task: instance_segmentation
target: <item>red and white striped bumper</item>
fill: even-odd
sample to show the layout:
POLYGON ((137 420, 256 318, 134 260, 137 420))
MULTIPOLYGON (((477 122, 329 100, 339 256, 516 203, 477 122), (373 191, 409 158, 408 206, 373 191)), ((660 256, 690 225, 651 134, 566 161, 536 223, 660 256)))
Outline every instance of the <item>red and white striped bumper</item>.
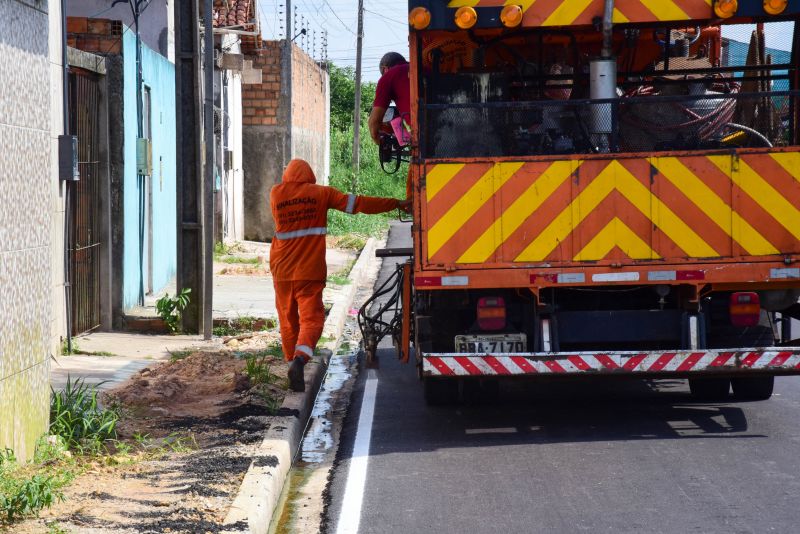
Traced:
POLYGON ((423 354, 423 375, 428 376, 472 376, 602 374, 649 374, 668 373, 675 374, 709 372, 769 371, 779 374, 800 374, 800 347, 785 348, 767 348, 756 350, 720 350, 673 352, 624 352, 538 353, 481 355, 465 353, 423 354))

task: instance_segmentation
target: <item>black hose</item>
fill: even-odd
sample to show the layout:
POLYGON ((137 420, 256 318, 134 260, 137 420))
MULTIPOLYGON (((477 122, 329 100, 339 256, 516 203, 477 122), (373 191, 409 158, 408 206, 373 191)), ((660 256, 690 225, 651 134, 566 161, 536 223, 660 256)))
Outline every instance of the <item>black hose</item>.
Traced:
POLYGON ((386 335, 392 334, 399 330, 402 317, 402 302, 401 295, 403 284, 403 265, 399 264, 393 274, 385 280, 367 301, 360 307, 358 315, 358 325, 365 343, 369 338, 375 337, 375 344, 379 343, 386 335), (379 308, 376 313, 369 315, 368 310, 372 304, 382 297, 388 294, 392 295, 379 308), (392 311, 392 317, 387 321, 383 319, 383 314, 392 311))

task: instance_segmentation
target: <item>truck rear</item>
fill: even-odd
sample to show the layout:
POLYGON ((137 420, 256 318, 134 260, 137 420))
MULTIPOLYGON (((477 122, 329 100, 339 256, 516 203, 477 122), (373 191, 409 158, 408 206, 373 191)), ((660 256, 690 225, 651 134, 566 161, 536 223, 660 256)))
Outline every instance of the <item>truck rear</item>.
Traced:
POLYGON ((407 303, 400 342, 405 353, 411 339, 430 403, 453 399, 465 387, 492 387, 500 377, 619 376, 688 378, 693 395, 720 400, 731 392, 743 401, 770 397, 775 375, 800 373, 800 348, 792 346, 791 317, 798 315, 800 288, 800 168, 798 34, 793 24, 800 16, 800 0, 542 0, 507 2, 496 0, 409 1, 412 100, 413 260, 407 266, 407 303), (765 46, 765 35, 777 36, 776 50, 765 46))

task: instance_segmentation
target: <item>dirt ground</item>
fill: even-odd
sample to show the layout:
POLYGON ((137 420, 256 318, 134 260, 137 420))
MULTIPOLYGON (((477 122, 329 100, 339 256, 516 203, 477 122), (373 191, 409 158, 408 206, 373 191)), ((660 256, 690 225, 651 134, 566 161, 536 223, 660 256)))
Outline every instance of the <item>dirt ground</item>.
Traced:
POLYGON ((74 532, 79 533, 197 533, 222 531, 221 524, 251 462, 270 462, 271 457, 260 457, 258 449, 270 424, 271 415, 276 415, 286 392, 286 363, 266 348, 275 342, 273 332, 237 341, 237 349, 218 352, 194 352, 180 359, 144 369, 106 396, 105 402, 119 402, 123 415, 119 423, 119 438, 131 448, 109 458, 89 459, 84 471, 65 491, 66 500, 43 512, 40 518, 12 526, 14 533, 74 532), (254 384, 245 371, 247 356, 255 356, 269 369, 269 383, 254 384))

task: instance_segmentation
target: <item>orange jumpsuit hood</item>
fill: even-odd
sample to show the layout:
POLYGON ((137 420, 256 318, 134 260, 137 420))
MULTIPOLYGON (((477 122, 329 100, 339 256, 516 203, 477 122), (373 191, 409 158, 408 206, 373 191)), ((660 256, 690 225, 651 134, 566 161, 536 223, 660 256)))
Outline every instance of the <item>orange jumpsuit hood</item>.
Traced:
POLYGON ((282 179, 282 183, 316 183, 316 178, 312 169, 309 164, 304 160, 298 159, 294 159, 290 161, 285 170, 282 179))

